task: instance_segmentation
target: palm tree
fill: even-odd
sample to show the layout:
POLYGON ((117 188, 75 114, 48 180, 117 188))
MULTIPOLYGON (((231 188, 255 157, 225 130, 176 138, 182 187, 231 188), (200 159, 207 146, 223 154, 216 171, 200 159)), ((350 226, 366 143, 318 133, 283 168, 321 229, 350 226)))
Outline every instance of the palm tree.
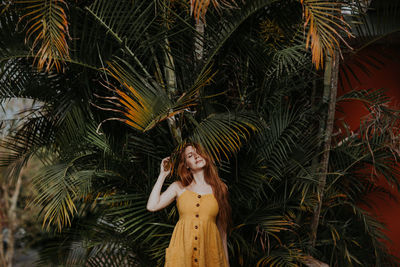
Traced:
MULTIPOLYGON (((371 162, 371 156, 386 178, 393 180, 390 149, 385 149, 386 139, 374 138, 374 149, 382 154, 370 154, 371 140, 347 136, 350 141, 336 140, 326 179, 327 186, 321 208, 321 218, 314 248, 309 235, 313 208, 318 201, 317 190, 319 173, 313 168, 319 159, 321 134, 318 130, 321 77, 315 70, 312 61, 318 66, 326 53, 331 50, 347 26, 338 17, 329 14, 338 7, 330 1, 286 1, 258 0, 247 3, 229 3, 234 6, 221 12, 208 9, 203 33, 190 15, 188 1, 115 1, 97 0, 92 2, 50 1, 14 2, 6 6, 0 17, 1 32, 0 61, 0 91, 2 98, 23 97, 43 101, 39 116, 34 117, 1 144, 14 151, 1 157, 2 166, 37 153, 46 165, 36 176, 34 183, 40 193, 33 202, 42 208, 41 220, 50 233, 40 263, 95 266, 147 266, 162 265, 164 252, 178 216, 176 208, 171 206, 155 214, 148 213, 144 207, 161 159, 176 150, 181 142, 189 139, 202 143, 219 164, 222 178, 229 184, 234 210, 234 229, 228 242, 232 266, 279 265, 299 266, 319 259, 333 266, 370 265, 376 261, 387 263, 393 262, 378 241, 381 236, 379 223, 356 206, 368 191, 381 189, 359 178, 357 172, 371 162), (201 56, 197 58, 194 51, 200 40, 201 56), (17 26, 27 26, 25 32, 15 31, 17 26), (302 35, 305 23, 308 35, 302 35), (306 48, 311 41, 312 53, 306 48), (28 42, 22 45, 27 32, 28 42)), ((369 99, 370 93, 357 96, 369 99)), ((387 118, 396 122, 388 111, 387 118)))

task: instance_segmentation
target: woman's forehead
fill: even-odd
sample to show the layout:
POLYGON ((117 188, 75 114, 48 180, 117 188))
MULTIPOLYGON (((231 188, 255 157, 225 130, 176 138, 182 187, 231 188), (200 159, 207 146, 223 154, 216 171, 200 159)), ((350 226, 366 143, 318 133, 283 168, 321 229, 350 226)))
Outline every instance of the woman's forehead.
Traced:
POLYGON ((187 146, 185 149, 185 155, 189 154, 191 152, 196 152, 196 148, 192 146, 187 146))

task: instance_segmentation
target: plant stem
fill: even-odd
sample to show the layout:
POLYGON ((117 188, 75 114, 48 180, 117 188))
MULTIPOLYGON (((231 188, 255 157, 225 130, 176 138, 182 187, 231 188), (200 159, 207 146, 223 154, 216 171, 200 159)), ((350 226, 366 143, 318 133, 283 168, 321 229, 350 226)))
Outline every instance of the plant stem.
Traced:
POLYGON ((328 170, 329 157, 331 145, 331 141, 335 112, 337 91, 337 87, 339 67, 339 55, 338 51, 335 51, 333 56, 328 56, 325 64, 324 83, 324 90, 323 103, 328 105, 328 107, 324 129, 323 152, 318 173, 319 173, 319 181, 317 191, 318 202, 314 208, 314 213, 311 224, 311 242, 313 247, 315 247, 320 216, 323 200, 326 182, 326 174, 328 170))
MULTIPOLYGON (((165 38, 165 50, 164 48, 165 53, 164 57, 165 59, 164 69, 164 73, 166 81, 166 88, 168 96, 173 102, 175 97, 177 93, 177 89, 176 72, 174 60, 172 56, 170 44, 166 33, 165 38)), ((176 143, 181 143, 182 139, 181 130, 177 125, 177 119, 176 115, 175 115, 167 119, 170 131, 176 143)), ((168 28, 168 14, 166 4, 164 4, 163 12, 164 12, 165 27, 168 28)))

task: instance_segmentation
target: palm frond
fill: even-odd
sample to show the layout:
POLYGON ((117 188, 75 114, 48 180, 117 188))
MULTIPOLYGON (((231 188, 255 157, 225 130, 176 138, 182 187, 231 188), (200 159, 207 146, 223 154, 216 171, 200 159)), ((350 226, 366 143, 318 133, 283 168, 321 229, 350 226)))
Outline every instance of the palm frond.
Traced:
POLYGON ((8 153, 3 153, 0 158, 0 166, 7 166, 20 159, 25 157, 27 155, 32 155, 35 151, 41 147, 45 146, 52 138, 50 130, 53 126, 43 115, 39 117, 31 118, 26 122, 14 133, 10 135, 3 139, 0 145, 1 146, 7 149, 8 153))
MULTIPOLYGON (((161 261, 164 256, 164 249, 168 246, 168 242, 173 230, 173 225, 166 222, 160 223, 153 214, 148 212, 146 208, 147 196, 141 193, 136 193, 134 194, 114 195, 99 199, 103 203, 113 208, 106 212, 107 217, 112 218, 112 223, 118 225, 119 232, 129 237, 130 242, 136 244, 144 249, 154 257, 161 261)), ((175 207, 172 207, 167 219, 177 221, 177 211, 175 207)))
POLYGON ((348 44, 342 36, 342 32, 351 37, 350 26, 341 16, 341 7, 344 3, 320 0, 301 0, 304 10, 304 27, 308 26, 308 29, 306 41, 306 48, 311 47, 312 55, 312 60, 317 69, 323 65, 324 57, 327 55, 333 55, 333 50, 340 50, 340 41, 346 44, 348 44))
MULTIPOLYGON (((236 200, 240 201, 244 204, 247 204, 249 207, 253 204, 248 200, 251 199, 261 201, 269 197, 265 187, 267 187, 273 191, 270 184, 272 179, 267 176, 266 171, 268 167, 263 157, 256 152, 253 152, 246 147, 240 150, 234 161, 230 164, 231 168, 227 172, 227 177, 231 177, 230 182, 230 194, 234 196, 236 200)), ((224 170, 221 166, 220 169, 224 170)))
POLYGON ((385 93, 386 89, 382 89, 368 88, 370 89, 360 90, 354 90, 350 91, 343 95, 338 97, 337 100, 338 103, 342 102, 353 101, 359 101, 363 103, 367 108, 371 107, 371 105, 383 105, 387 104, 391 100, 390 99, 385 93))
POLYGON ((272 59, 271 66, 267 74, 269 76, 275 76, 275 78, 281 77, 284 72, 291 74, 291 73, 298 74, 295 72, 299 71, 300 67, 299 66, 305 65, 308 59, 307 54, 304 50, 304 45, 297 45, 293 46, 289 46, 279 50, 274 53, 272 59))
POLYGON ((220 161, 224 157, 229 160, 228 154, 237 152, 242 145, 242 142, 250 137, 251 132, 259 131, 262 127, 258 117, 252 114, 246 113, 231 114, 227 113, 223 113, 219 114, 212 114, 205 119, 198 123, 193 120, 195 127, 189 139, 202 145, 212 156, 216 160, 220 161))
MULTIPOLYGON (((204 22, 205 20, 205 16, 207 11, 209 7, 210 1, 208 0, 190 0, 190 14, 194 16, 197 21, 199 21, 200 17, 204 22)), ((221 9, 221 6, 232 8, 232 7, 236 6, 236 4, 234 0, 213 0, 211 1, 213 5, 217 10, 221 9)))
POLYGON ((273 250, 269 255, 264 256, 258 261, 257 266, 270 266, 279 267, 283 266, 292 267, 299 267, 301 263, 305 261, 307 257, 304 252, 300 249, 295 247, 292 243, 287 246, 281 247, 273 250))
POLYGON ((36 80, 39 75, 36 71, 32 69, 30 60, 21 55, 27 56, 29 54, 29 50, 23 44, 24 35, 17 29, 18 19, 18 13, 13 10, 9 10, 0 16, 0 23, 1 27, 0 36, 0 93, 3 98, 19 96, 19 97, 26 96, 26 94, 24 94, 31 85, 32 87, 32 82, 36 80))
POLYGON ((52 0, 48 1, 36 0, 28 0, 26 1, 16 1, 16 4, 21 5, 21 9, 24 13, 20 19, 27 19, 28 29, 26 33, 26 41, 27 41, 34 37, 32 44, 32 50, 36 53, 35 58, 35 62, 39 70, 45 69, 47 72, 54 68, 58 71, 61 71, 62 64, 64 59, 70 59, 67 40, 69 35, 68 30, 68 24, 66 12, 67 4, 64 0, 52 0))
POLYGON ((400 4, 396 1, 373 1, 371 6, 363 13, 361 3, 356 2, 356 7, 353 12, 357 13, 356 17, 357 19, 355 23, 353 23, 352 27, 356 38, 351 42, 358 46, 354 53, 356 53, 367 46, 376 42, 377 40, 382 39, 396 32, 400 31, 400 25, 399 21, 400 11, 400 4))
POLYGON ((90 267, 101 266, 113 267, 124 266, 135 266, 136 262, 132 254, 128 249, 123 247, 123 244, 116 242, 110 242, 95 246, 90 246, 82 241, 80 242, 74 242, 69 250, 70 252, 66 261, 66 265, 71 266, 86 266, 90 267))
POLYGON ((218 53, 244 22, 253 15, 259 11, 278 1, 276 0, 270 0, 266 1, 262 0, 255 0, 245 5, 240 7, 240 9, 227 16, 222 19, 218 16, 209 16, 212 14, 209 14, 207 27, 208 31, 208 36, 206 44, 207 56, 203 64, 201 65, 202 70, 197 73, 200 75, 208 68, 210 64, 215 58, 218 53))
POLYGON ((370 6, 367 10, 361 1, 355 1, 355 6, 352 12, 356 21, 350 21, 355 38, 350 42, 354 49, 346 52, 345 60, 341 63, 339 80, 342 87, 346 85, 351 88, 354 87, 353 79, 360 84, 360 74, 371 75, 371 73, 384 67, 386 59, 393 59, 394 53, 381 48, 379 49, 370 49, 366 50, 366 48, 371 47, 380 43, 384 40, 385 42, 392 43, 394 39, 390 38, 400 31, 400 4, 396 1, 372 1, 370 6))
POLYGON ((196 85, 190 90, 182 95, 175 103, 170 100, 165 91, 158 87, 153 87, 148 83, 126 62, 123 63, 130 69, 126 69, 118 63, 109 63, 108 73, 118 81, 123 86, 127 93, 115 87, 109 89, 117 94, 117 97, 102 97, 119 109, 109 109, 123 114, 125 118, 110 118, 106 120, 118 120, 123 122, 137 130, 142 131, 147 131, 151 129, 161 122, 183 112, 190 107, 196 105, 196 101, 198 96, 198 90, 204 85, 196 85), (111 101, 116 99, 118 102, 111 101))
POLYGON ((60 232, 63 227, 71 225, 72 218, 77 211, 75 201, 80 199, 90 191, 90 181, 94 173, 94 170, 85 170, 79 171, 69 164, 60 163, 43 167, 33 179, 35 185, 41 194, 35 198, 33 204, 38 205, 42 207, 41 214, 43 217, 43 225, 50 229, 50 225, 55 224, 60 232))
MULTIPOLYGON (((138 72, 155 86, 158 86, 150 72, 151 70, 149 66, 151 61, 154 57, 153 53, 155 44, 162 42, 169 34, 167 30, 160 26, 159 21, 163 15, 158 12, 154 13, 157 8, 155 1, 144 1, 134 2, 126 0, 118 1, 96 0, 89 6, 84 8, 89 13, 97 25, 101 26, 119 47, 123 49, 123 56, 129 56, 138 72), (147 38, 146 42, 142 42, 144 38, 147 38)), ((86 38, 98 40, 94 32, 85 32, 86 38)))
POLYGON ((307 115, 307 110, 301 110, 301 105, 296 105, 290 106, 290 103, 281 103, 281 105, 276 105, 276 107, 271 109, 268 124, 269 127, 260 135, 255 145, 262 152, 268 166, 267 171, 268 175, 276 178, 283 177, 282 170, 289 170, 283 166, 287 164, 293 152, 291 149, 296 149, 299 140, 303 135, 306 127, 307 115))

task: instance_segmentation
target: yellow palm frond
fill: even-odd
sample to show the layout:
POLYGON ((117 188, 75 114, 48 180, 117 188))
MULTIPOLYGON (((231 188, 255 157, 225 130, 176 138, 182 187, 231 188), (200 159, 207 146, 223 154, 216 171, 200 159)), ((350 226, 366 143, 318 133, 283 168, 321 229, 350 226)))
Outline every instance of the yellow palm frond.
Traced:
POLYGON ((26 43, 33 37, 32 52, 35 53, 35 63, 39 71, 45 68, 46 71, 49 71, 55 67, 57 71, 61 71, 61 65, 63 60, 70 59, 69 52, 69 48, 67 42, 68 35, 69 37, 67 16, 64 10, 67 6, 66 2, 63 0, 28 0, 24 1, 16 1, 17 4, 24 5, 22 9, 24 13, 20 20, 26 18, 28 27, 26 34, 26 43))
POLYGON ((328 54, 333 56, 333 50, 340 50, 340 40, 348 46, 348 45, 342 36, 341 31, 345 33, 345 35, 353 37, 350 31, 350 25, 346 23, 341 15, 341 3, 323 0, 300 0, 303 6, 304 28, 308 27, 306 42, 306 49, 311 45, 312 57, 312 61, 318 70, 323 63, 324 56, 328 54))
MULTIPOLYGON (((175 102, 171 101, 165 91, 160 88, 153 87, 149 84, 143 84, 140 78, 135 76, 136 74, 127 71, 125 67, 115 62, 107 62, 109 67, 106 69, 107 73, 118 81, 122 87, 120 88, 109 83, 105 87, 116 94, 116 96, 110 97, 103 97, 96 95, 96 97, 102 98, 113 105, 113 108, 105 108, 93 105, 101 109, 117 112, 122 114, 123 118, 109 118, 103 121, 99 126, 106 121, 113 120, 118 120, 128 125, 137 130, 145 132, 151 129, 161 122, 178 114, 183 112, 190 107, 195 105, 198 97, 198 90, 202 87, 196 84, 192 89, 185 93, 175 102)), ((198 81, 204 85, 205 81, 198 81)))

